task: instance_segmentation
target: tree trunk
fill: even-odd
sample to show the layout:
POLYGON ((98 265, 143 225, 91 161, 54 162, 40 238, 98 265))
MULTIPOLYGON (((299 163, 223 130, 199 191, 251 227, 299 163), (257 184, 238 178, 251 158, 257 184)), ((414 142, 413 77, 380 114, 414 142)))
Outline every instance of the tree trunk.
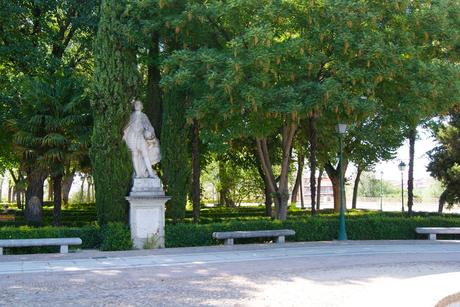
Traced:
POLYGON ((53 210, 54 220, 54 225, 56 226, 60 226, 61 224, 61 206, 62 200, 61 202, 62 192, 62 175, 56 175, 58 176, 53 176, 52 180, 53 184, 53 200, 54 206, 53 210))
POLYGON ((309 117, 308 121, 309 127, 309 132, 310 154, 309 158, 310 166, 310 182, 311 204, 311 214, 314 215, 316 214, 316 203, 315 205, 316 199, 316 166, 317 162, 316 159, 317 143, 316 120, 316 115, 314 114, 309 117))
POLYGON ((22 192, 18 190, 17 192, 16 190, 16 204, 18 209, 22 209, 22 197, 21 199, 22 192))
POLYGON ((71 171, 71 172, 65 175, 64 176, 62 182, 62 199, 64 207, 67 207, 69 203, 69 195, 72 185, 74 179, 75 171, 71 171))
POLYGON ((444 190, 440 196, 439 199, 438 208, 438 212, 440 215, 443 211, 444 206, 446 202, 447 194, 447 190, 444 190))
MULTIPOLYGON (((328 175, 328 176, 332 183, 333 187, 334 209, 335 213, 340 211, 340 174, 338 168, 334 168, 330 162, 329 162, 325 164, 325 169, 328 175)), ((345 173, 347 168, 348 162, 345 158, 342 163, 342 171, 344 175, 345 173)), ((344 197, 343 201, 344 209, 346 209, 346 194, 344 190, 343 197, 344 197)), ((343 182, 344 186, 343 188, 345 189, 345 181, 344 184, 343 182)))
POLYGON ((265 202, 264 200, 265 206, 265 215, 268 216, 272 217, 272 205, 273 203, 271 191, 269 185, 269 184, 262 168, 262 163, 258 154, 256 150, 253 153, 255 157, 257 170, 264 183, 264 188, 265 202))
POLYGON ((81 183, 79 197, 79 203, 83 203, 84 199, 84 187, 86 176, 82 174, 80 177, 81 179, 81 183))
POLYGON ((8 203, 12 203, 12 199, 13 193, 12 194, 13 190, 13 188, 9 183, 8 188, 8 203))
POLYGON ((282 220, 287 219, 287 203, 289 199, 288 182, 289 167, 292 149, 292 142, 297 128, 297 124, 291 123, 283 127, 282 136, 282 153, 283 151, 281 166, 281 172, 279 182, 277 185, 269 155, 269 153, 266 138, 256 138, 256 144, 257 150, 265 176, 269 185, 271 193, 274 195, 275 209, 275 218, 282 220))
POLYGON ((235 202, 231 199, 230 195, 230 191, 228 174, 227 174, 225 162, 221 159, 219 159, 218 168, 218 175, 220 183, 220 187, 219 194, 220 198, 219 202, 221 206, 233 207, 235 206, 235 202))
POLYGON ((2 195, 3 189, 3 185, 5 178, 6 177, 2 176, 0 178, 0 204, 3 200, 3 197, 2 199, 3 193, 2 195))
POLYGON ((352 209, 356 209, 358 192, 359 187, 360 177, 362 173, 363 170, 359 165, 357 169, 357 174, 355 180, 353 190, 352 207, 352 209))
POLYGON ((297 198, 299 193, 299 189, 301 185, 302 175, 303 170, 304 166, 304 156, 303 154, 299 154, 298 157, 298 165, 295 183, 293 189, 291 197, 291 202, 293 203, 297 203, 297 198))
POLYGON ((408 208, 408 214, 412 216, 412 210, 414 202, 413 201, 414 196, 413 193, 413 185, 414 165, 415 147, 415 143, 417 132, 416 128, 417 127, 413 128, 409 131, 409 161, 408 180, 407 184, 408 184, 407 190, 408 196, 407 204, 408 208))
POLYGON ((330 179, 332 183, 333 193, 334 207, 334 211, 338 213, 340 210, 340 191, 339 178, 337 177, 330 177, 330 179))
POLYGON ((321 183, 324 170, 325 169, 321 168, 320 167, 319 172, 317 186, 317 195, 316 208, 318 212, 320 209, 321 191, 321 183))
POLYGON ((53 201, 53 192, 54 190, 53 185, 53 181, 51 177, 47 179, 48 185, 48 189, 47 193, 48 199, 46 200, 50 201, 53 201))
POLYGON ((87 177, 87 188, 86 199, 86 203, 90 203, 91 201, 91 192, 92 182, 92 178, 89 174, 87 177))
POLYGON ((42 173, 36 171, 32 171, 28 173, 27 179, 26 202, 25 218, 27 222, 32 223, 41 223, 42 219, 43 190, 45 177, 42 173))
POLYGON ((199 126, 198 121, 194 118, 192 128, 192 184, 191 182, 192 188, 192 195, 193 215, 193 219, 194 223, 198 223, 199 219, 200 209, 200 195, 201 197, 200 180, 201 169, 200 166, 200 160, 199 141, 200 143, 199 134, 199 126))
POLYGON ((304 195, 303 192, 303 179, 301 175, 300 182, 300 188, 299 186, 300 193, 301 209, 305 209, 304 195))
POLYGON ((269 189, 266 184, 264 189, 265 195, 265 215, 271 217, 272 215, 272 207, 273 201, 271 195, 270 189, 269 189))
POLYGON ((149 62, 147 68, 147 93, 146 97, 145 112, 149 118, 154 128, 156 136, 161 140, 162 112, 162 99, 160 85, 159 86, 161 77, 159 65, 160 62, 159 57, 160 51, 159 36, 158 32, 154 31, 151 36, 151 43, 149 49, 149 62))

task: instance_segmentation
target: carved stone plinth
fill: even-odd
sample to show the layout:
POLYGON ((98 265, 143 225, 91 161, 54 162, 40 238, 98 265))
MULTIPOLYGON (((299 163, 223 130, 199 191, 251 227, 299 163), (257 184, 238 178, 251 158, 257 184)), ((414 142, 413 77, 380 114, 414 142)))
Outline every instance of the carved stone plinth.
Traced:
POLYGON ((131 236, 133 240, 135 248, 141 249, 146 247, 151 248, 164 248, 164 242, 165 210, 165 204, 170 198, 165 195, 159 178, 135 178, 129 197, 125 198, 130 202, 130 220, 131 236))

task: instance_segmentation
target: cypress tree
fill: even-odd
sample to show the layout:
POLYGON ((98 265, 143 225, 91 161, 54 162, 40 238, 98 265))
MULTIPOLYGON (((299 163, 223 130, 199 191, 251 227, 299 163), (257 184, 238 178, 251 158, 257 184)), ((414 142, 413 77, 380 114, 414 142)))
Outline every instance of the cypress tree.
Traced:
POLYGON ((186 122, 186 110, 184 97, 177 91, 167 91, 164 96, 164 101, 161 144, 162 158, 161 163, 164 177, 166 192, 172 198, 167 204, 167 215, 176 221, 184 217, 186 204, 187 194, 189 188, 191 172, 189 146, 189 128, 186 122))
POLYGON ((98 218, 101 225, 111 221, 127 221, 128 206, 125 197, 129 191, 132 175, 132 165, 130 155, 126 145, 122 139, 123 131, 132 109, 131 102, 135 95, 138 76, 136 57, 136 46, 129 41, 129 15, 127 15, 127 5, 128 1, 122 0, 117 1, 103 0, 101 4, 99 26, 95 46, 95 56, 94 89, 92 107, 94 114, 94 128, 92 138, 91 156, 96 194, 96 202, 98 218))

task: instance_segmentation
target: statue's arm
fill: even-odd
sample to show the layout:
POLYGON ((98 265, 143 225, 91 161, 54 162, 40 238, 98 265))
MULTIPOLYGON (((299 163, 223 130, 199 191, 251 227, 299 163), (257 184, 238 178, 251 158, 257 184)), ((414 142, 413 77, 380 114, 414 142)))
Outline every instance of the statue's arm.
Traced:
POLYGON ((142 123, 145 130, 151 132, 154 137, 156 137, 154 128, 151 123, 147 116, 144 114, 142 114, 142 123))

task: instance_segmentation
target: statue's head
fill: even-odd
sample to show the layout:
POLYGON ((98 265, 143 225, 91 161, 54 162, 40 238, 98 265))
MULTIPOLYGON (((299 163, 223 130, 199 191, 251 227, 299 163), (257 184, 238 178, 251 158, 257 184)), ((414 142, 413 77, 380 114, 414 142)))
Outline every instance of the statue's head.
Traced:
POLYGON ((135 111, 142 111, 143 107, 143 105, 141 101, 139 100, 133 100, 133 106, 135 111))

